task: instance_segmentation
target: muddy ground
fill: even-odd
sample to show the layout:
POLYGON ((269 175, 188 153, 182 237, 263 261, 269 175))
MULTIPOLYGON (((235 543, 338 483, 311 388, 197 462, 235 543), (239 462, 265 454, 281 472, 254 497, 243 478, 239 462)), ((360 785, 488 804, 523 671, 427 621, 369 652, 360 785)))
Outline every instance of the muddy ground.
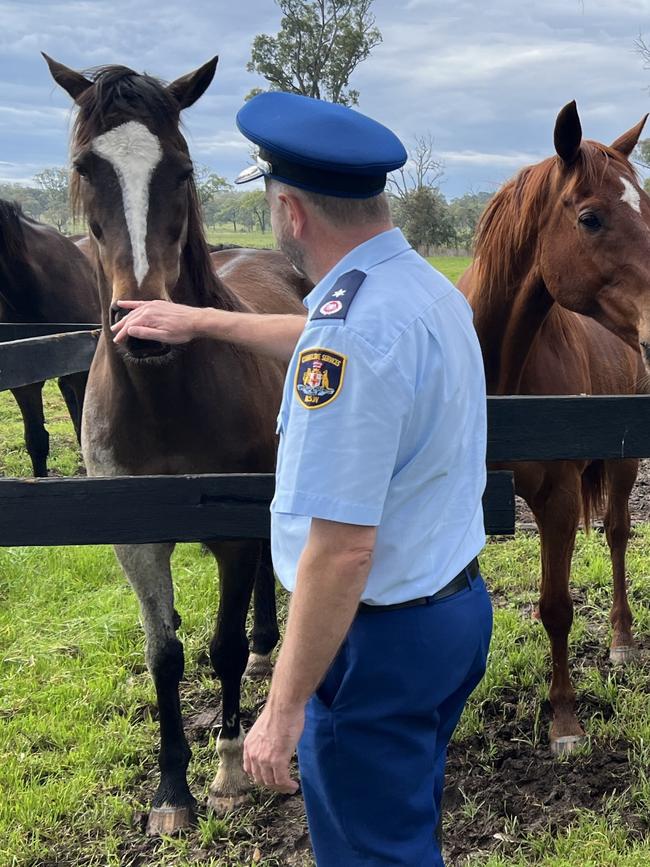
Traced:
MULTIPOLYGON (((593 743, 589 752, 562 762, 551 756, 546 735, 550 724, 550 708, 546 703, 536 721, 537 697, 527 696, 531 711, 524 721, 515 721, 522 702, 521 690, 503 691, 484 707, 486 723, 480 734, 450 746, 444 808, 444 848, 447 867, 463 867, 469 855, 477 858, 499 849, 505 854, 515 851, 525 837, 557 833, 571 824, 578 810, 601 811, 610 797, 618 797, 617 811, 631 841, 650 833, 650 820, 626 793, 634 783, 634 770, 629 761, 630 744, 624 741, 593 743)), ((313 867, 301 796, 275 797, 256 793, 249 807, 233 814, 223 835, 202 844, 199 832, 190 832, 184 855, 192 864, 210 863, 225 867, 241 864, 269 863, 289 867, 313 867)), ((187 720, 187 733, 195 754, 205 747, 220 725, 220 709, 207 703, 209 697, 195 682, 183 683, 183 705, 188 698, 195 711, 187 720)), ((161 842, 144 837, 146 815, 136 812, 132 828, 124 829, 119 850, 120 864, 130 867, 145 867, 158 859, 161 842)), ((634 523, 650 521, 650 460, 644 461, 629 505, 634 523)), ((52 861, 39 861, 38 867, 76 867, 98 863, 63 844, 52 861)), ((582 663, 611 673, 606 648, 595 643, 581 649, 582 663)), ((146 804, 155 786, 157 770, 153 763, 144 771, 136 798, 146 804)), ((605 702, 583 699, 577 711, 582 719, 598 713, 607 718, 613 711, 605 702)), ((530 527, 534 520, 524 504, 518 501, 517 514, 519 524, 530 527)), ((244 724, 248 729, 264 704, 262 694, 255 708, 244 714, 244 724)), ((192 784, 196 792, 210 780, 200 776, 192 784)), ((506 602, 496 596, 493 603, 498 606, 506 602)), ((625 683, 625 671, 615 674, 625 683)), ((650 657, 650 645, 641 650, 650 657)), ((146 710, 155 716, 155 705, 146 710)))
MULTIPOLYGON (((609 797, 616 796, 618 820, 626 827, 629 840, 640 839, 650 832, 650 818, 628 793, 636 774, 629 760, 630 744, 623 740, 592 744, 590 751, 562 762, 551 756, 548 746, 549 708, 547 703, 535 723, 536 695, 526 696, 532 710, 525 720, 514 721, 521 712, 522 690, 504 690, 484 707, 485 724, 480 734, 450 746, 444 807, 444 848, 447 867, 464 867, 468 857, 479 858, 497 850, 512 854, 526 837, 559 832, 575 821, 577 810, 602 811, 609 797)), ((283 867, 313 867, 302 797, 267 796, 257 791, 250 805, 232 814, 220 837, 202 844, 198 830, 189 833, 183 855, 191 863, 233 867, 237 865, 271 864, 283 867)), ((220 726, 220 708, 200 703, 207 693, 196 683, 183 683, 183 703, 189 700, 195 712, 187 718, 187 735, 196 756, 220 726)), ((122 839, 119 849, 120 866, 146 867, 159 858, 161 842, 144 837, 146 814, 136 812, 132 827, 118 832, 122 839)), ((37 867, 78 867, 98 863, 63 844, 51 861, 39 861, 37 867)), ((583 663, 611 673, 606 649, 595 642, 582 647, 583 663)), ((145 804, 154 788, 158 773, 153 763, 143 772, 136 798, 145 804)), ((613 711, 606 702, 591 698, 581 702, 577 711, 582 718, 601 713, 607 719, 613 711)), ((261 696, 255 708, 244 713, 244 724, 248 729, 264 704, 261 696)), ((210 781, 200 775, 192 783, 196 792, 210 781)), ((625 684, 624 670, 615 675, 625 684)), ((145 711, 155 716, 155 705, 145 711)), ((650 656, 650 644, 641 651, 650 656)), ((203 805, 199 816, 207 816, 203 805)))

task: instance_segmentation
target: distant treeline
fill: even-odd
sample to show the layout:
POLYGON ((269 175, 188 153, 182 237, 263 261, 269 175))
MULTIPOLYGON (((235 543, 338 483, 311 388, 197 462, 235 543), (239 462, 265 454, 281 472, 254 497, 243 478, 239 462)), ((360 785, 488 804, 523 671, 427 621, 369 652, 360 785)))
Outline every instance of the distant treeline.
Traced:
MULTIPOLYGON (((389 190, 393 218, 412 244, 426 255, 435 250, 469 251, 480 215, 490 197, 488 192, 470 193, 448 201, 437 186, 423 185, 396 193, 389 190)), ((225 179, 206 169, 196 171, 196 184, 206 224, 210 228, 227 227, 234 232, 271 231, 268 207, 262 190, 243 191, 234 189, 225 179)), ((79 226, 74 225, 69 201, 68 172, 62 168, 57 167, 47 169, 35 176, 33 185, 0 183, 0 198, 19 202, 28 215, 68 233, 79 230, 79 226)))

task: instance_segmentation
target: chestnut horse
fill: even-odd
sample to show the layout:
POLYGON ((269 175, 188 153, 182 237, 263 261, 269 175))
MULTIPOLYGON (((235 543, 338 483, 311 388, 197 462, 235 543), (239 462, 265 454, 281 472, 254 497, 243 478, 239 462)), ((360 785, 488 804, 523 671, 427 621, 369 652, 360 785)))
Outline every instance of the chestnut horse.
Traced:
MULTIPOLYGON (((9 323, 42 322, 69 322, 92 323, 99 321, 100 310, 92 268, 71 240, 52 227, 27 217, 18 204, 0 200, 0 322, 9 323)), ((42 397, 43 381, 11 390, 23 417, 26 448, 30 456, 34 476, 46 476, 49 450, 49 436, 45 426, 42 397)), ((81 418, 87 373, 76 373, 59 378, 58 383, 79 439, 81 418)))
MULTIPOLYGON (((88 219, 97 265, 103 329, 90 373, 82 433, 83 452, 90 475, 261 473, 275 471, 276 425, 285 367, 226 343, 202 339, 174 348, 152 341, 128 339, 122 349, 113 343, 109 327, 125 313, 116 305, 120 299, 167 299, 198 307, 306 314, 298 294, 305 294, 299 278, 281 254, 261 255, 256 269, 252 252, 223 251, 228 286, 214 273, 204 233, 187 144, 179 129, 179 114, 203 94, 215 74, 217 58, 167 86, 153 78, 119 66, 106 67, 87 77, 47 58, 52 76, 77 103, 78 111, 72 137, 73 193, 88 219)), ((242 766, 243 734, 240 723, 240 686, 249 655, 245 621, 252 590, 255 584, 254 663, 264 665, 278 640, 269 544, 256 541, 206 541, 218 562, 220 590, 217 624, 210 648, 211 661, 222 686, 222 726, 217 748, 221 766, 210 788, 208 804, 219 812, 241 802, 250 786, 242 766)), ((174 609, 170 558, 174 544, 116 545, 116 554, 139 599, 147 646, 147 663, 155 685, 160 716, 160 780, 148 821, 148 834, 176 831, 192 821, 195 803, 185 776, 191 755, 183 729, 178 686, 184 670, 183 648, 175 633, 180 620, 174 609)))
MULTIPOLYGON (((474 321, 482 347, 488 394, 635 394, 645 379, 638 348, 639 330, 644 328, 643 307, 650 289, 650 200, 639 185, 629 158, 640 136, 646 118, 609 146, 583 139, 575 102, 561 110, 554 129, 557 155, 523 170, 494 196, 482 216, 477 233, 474 262, 458 284, 474 308, 474 321)), ((583 462, 529 462, 513 464, 516 491, 532 509, 540 532, 542 574, 539 613, 550 640, 552 659, 550 698, 554 714, 549 740, 555 753, 568 752, 585 737, 575 713, 575 695, 568 667, 568 638, 573 615, 568 576, 580 517, 588 527, 591 514, 606 500, 604 524, 612 561, 614 589, 610 659, 623 664, 633 656, 632 617, 626 594, 625 558, 630 529, 628 498, 639 468, 636 459, 583 462)))

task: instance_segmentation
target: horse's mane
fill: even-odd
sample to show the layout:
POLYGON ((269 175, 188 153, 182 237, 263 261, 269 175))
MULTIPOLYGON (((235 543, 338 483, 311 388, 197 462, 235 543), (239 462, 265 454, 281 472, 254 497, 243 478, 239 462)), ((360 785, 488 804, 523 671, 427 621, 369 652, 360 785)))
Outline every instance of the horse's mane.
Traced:
POLYGON ((0 260, 19 258, 23 260, 25 252, 25 240, 21 221, 25 218, 21 206, 16 202, 11 202, 0 199, 0 260))
MULTIPOLYGON (((146 123, 158 136, 189 156, 187 143, 181 131, 178 103, 162 81, 147 74, 140 74, 127 67, 112 65, 93 69, 84 74, 95 82, 78 99, 79 109, 72 131, 72 154, 88 147, 94 138, 116 125, 134 120, 146 123)), ((204 232, 202 214, 194 179, 188 179, 188 239, 183 255, 193 286, 198 294, 197 303, 229 310, 247 309, 237 297, 214 273, 204 232)), ((74 213, 83 213, 83 202, 80 189, 80 177, 73 171, 70 186, 74 213)))
MULTIPOLYGON (((488 301, 498 294, 505 299, 512 295, 521 276, 521 269, 529 264, 528 255, 532 254, 540 221, 555 187, 553 174, 560 165, 559 157, 553 156, 537 164, 524 168, 501 188, 490 201, 480 219, 475 239, 474 284, 479 290, 475 301, 482 298, 488 301)), ((595 186, 601 184, 610 160, 626 171, 634 173, 634 169, 622 153, 610 147, 594 141, 583 141, 577 158, 571 169, 572 175, 565 192, 570 194, 578 185, 585 184, 595 186)))

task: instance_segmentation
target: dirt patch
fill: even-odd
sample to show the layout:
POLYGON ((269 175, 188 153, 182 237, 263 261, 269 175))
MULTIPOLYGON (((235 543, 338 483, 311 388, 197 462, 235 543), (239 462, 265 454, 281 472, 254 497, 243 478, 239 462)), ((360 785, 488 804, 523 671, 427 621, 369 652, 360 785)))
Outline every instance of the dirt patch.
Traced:
MULTIPOLYGON (((554 836, 572 822, 579 810, 601 811, 608 797, 624 795, 618 802, 620 821, 626 828, 630 839, 643 837, 648 831, 650 824, 635 811, 632 800, 627 795, 635 780, 634 768, 629 763, 630 744, 624 742, 593 744, 588 753, 560 761, 551 756, 546 743, 535 747, 532 729, 506 722, 508 713, 516 711, 516 700, 495 705, 493 719, 486 721, 485 730, 480 736, 452 745, 449 754, 444 804, 445 826, 444 843, 448 867, 461 867, 469 855, 487 854, 498 849, 506 853, 520 845, 524 838, 549 833, 554 836)), ((548 709, 543 716, 544 727, 551 723, 548 709)))
MULTIPOLYGON (((467 859, 498 850, 506 853, 515 849, 528 836, 559 832, 572 823, 578 810, 601 812, 608 798, 617 796, 617 814, 630 839, 641 838, 650 831, 650 817, 638 814, 630 793, 637 772, 630 762, 631 745, 624 741, 592 744, 586 752, 561 762, 550 755, 546 733, 551 720, 548 704, 536 715, 536 696, 525 696, 531 713, 522 721, 520 690, 507 690, 482 707, 484 722, 480 733, 450 747, 444 805, 444 845, 447 867, 462 867, 467 859)), ((248 806, 237 811, 209 841, 198 828, 187 833, 183 842, 183 858, 190 863, 224 866, 261 863, 278 867, 312 867, 313 863, 301 796, 271 796, 257 791, 248 806)), ((197 760, 220 724, 220 709, 213 707, 213 696, 199 691, 198 683, 188 682, 183 688, 195 711, 186 718, 187 733, 197 760)), ((132 827, 120 829, 119 864, 123 867, 143 867, 159 863, 166 843, 144 837, 146 814, 135 812, 132 827)), ((99 864, 92 853, 82 854, 68 842, 50 862, 38 861, 39 867, 50 864, 62 867, 99 864)), ((134 797, 146 804, 157 782, 157 770, 152 763, 143 773, 134 797)), ((578 711, 582 719, 597 713, 609 718, 613 710, 603 702, 592 699, 583 701, 578 711)), ((606 667, 606 652, 596 644, 582 647, 585 664, 606 667)), ((192 783, 195 792, 206 786, 213 764, 202 764, 192 783)), ((244 715, 244 724, 248 728, 264 703, 262 697, 244 715)), ((203 821, 208 817, 204 806, 200 806, 199 815, 203 821)))

